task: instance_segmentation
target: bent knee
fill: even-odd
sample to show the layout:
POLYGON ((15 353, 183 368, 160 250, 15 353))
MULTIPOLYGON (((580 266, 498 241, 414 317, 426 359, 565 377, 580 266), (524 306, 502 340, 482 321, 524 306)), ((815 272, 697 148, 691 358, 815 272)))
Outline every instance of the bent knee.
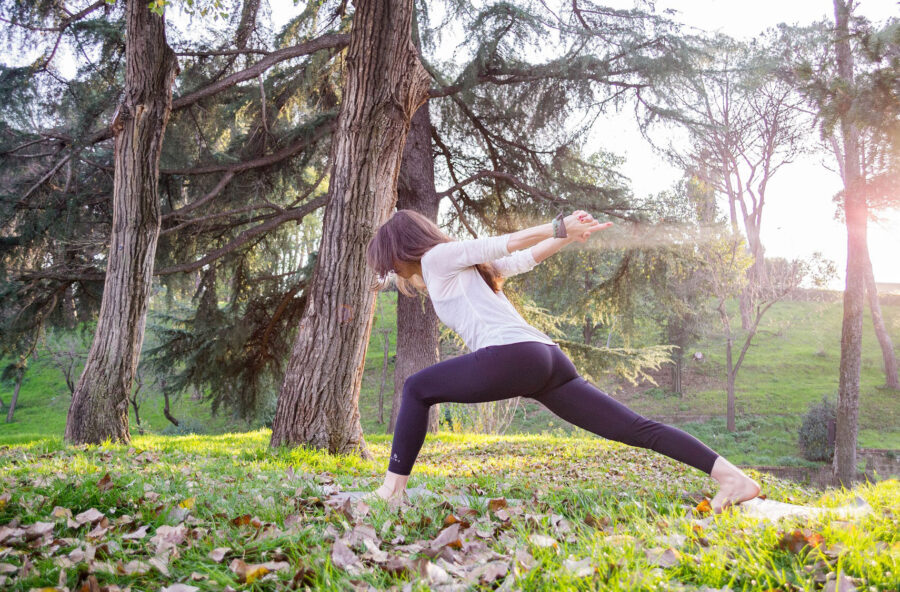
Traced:
POLYGON ((427 381, 421 372, 416 372, 407 377, 404 383, 402 391, 402 397, 404 400, 409 399, 413 399, 424 402, 424 398, 428 392, 427 381))

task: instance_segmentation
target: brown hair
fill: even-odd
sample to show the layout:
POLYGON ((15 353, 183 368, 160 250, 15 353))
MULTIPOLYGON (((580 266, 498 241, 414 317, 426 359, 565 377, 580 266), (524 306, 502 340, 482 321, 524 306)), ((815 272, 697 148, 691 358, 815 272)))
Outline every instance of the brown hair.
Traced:
MULTIPOLYGON (((399 291, 410 297, 415 295, 414 289, 427 295, 427 289, 423 279, 415 280, 419 275, 406 279, 392 272, 395 260, 410 262, 419 262, 424 254, 437 244, 456 240, 448 235, 427 217, 413 210, 400 208, 385 223, 381 225, 367 245, 366 254, 367 264, 375 271, 376 277, 369 289, 381 290, 389 286, 392 277, 399 291)), ((478 272, 495 293, 500 291, 505 280, 492 263, 475 264, 478 272)))

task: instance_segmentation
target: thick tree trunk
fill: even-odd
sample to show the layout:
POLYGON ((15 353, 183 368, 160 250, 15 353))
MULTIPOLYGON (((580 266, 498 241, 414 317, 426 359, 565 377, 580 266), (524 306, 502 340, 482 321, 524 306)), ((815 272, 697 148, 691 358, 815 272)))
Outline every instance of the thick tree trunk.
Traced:
POLYGON ((411 0, 357 0, 348 50, 341 108, 329 158, 333 164, 320 248, 307 302, 279 395, 270 446, 305 444, 334 453, 356 453, 370 460, 361 429, 358 399, 376 299, 369 287, 374 278, 365 261, 365 246, 395 206, 398 172, 412 116, 427 97, 429 78, 410 39, 411 0))
MULTIPOLYGON (((843 144, 843 160, 841 168, 844 182, 844 206, 848 237, 846 281, 843 303, 844 310, 842 327, 835 449, 833 464, 835 482, 850 487, 856 475, 856 455, 858 424, 863 308, 865 282, 867 206, 861 188, 861 175, 859 151, 859 134, 845 112, 839 120, 843 144)), ((836 56, 838 76, 851 86, 853 82, 853 62, 848 36, 849 6, 841 0, 834 0, 836 28, 836 56)))
MULTIPOLYGON (((393 433, 402 396, 402 388, 407 377, 424 368, 440 361, 438 319, 430 298, 405 296, 398 291, 397 316, 397 354, 394 379, 394 390, 389 433, 393 433)), ((413 116, 400 170, 397 208, 415 210, 436 223, 439 203, 434 182, 434 165, 432 151, 430 111, 427 101, 413 116)), ((429 409, 428 430, 432 432, 438 431, 440 415, 439 405, 434 405, 429 409)))
POLYGON ((16 382, 13 395, 11 401, 6 420, 7 423, 11 423, 13 420, 21 385, 23 380, 24 372, 19 370, 16 377, 16 382))
POLYGON ((900 389, 900 381, 898 377, 897 359, 895 355, 891 338, 886 328, 878 299, 878 294, 867 246, 866 245, 865 278, 866 291, 874 329, 882 351, 886 386, 895 389, 900 389))
POLYGON ((173 83, 178 70, 175 54, 166 42, 164 20, 149 9, 146 2, 131 0, 127 6, 126 67, 124 96, 112 124, 115 136, 114 159, 113 221, 102 303, 95 335, 85 368, 76 387, 68 413, 65 438, 68 443, 99 443, 107 439, 126 442, 130 439, 128 427, 128 402, 133 376, 142 345, 160 222, 158 195, 158 169, 162 143, 171 108, 173 83))

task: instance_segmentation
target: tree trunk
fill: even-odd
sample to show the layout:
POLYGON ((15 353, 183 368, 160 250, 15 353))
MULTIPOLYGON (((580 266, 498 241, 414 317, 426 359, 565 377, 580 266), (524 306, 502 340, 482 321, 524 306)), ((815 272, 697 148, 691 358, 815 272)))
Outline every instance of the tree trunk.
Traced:
POLYGON ((380 225, 388 218, 396 202, 397 176, 412 116, 427 97, 429 78, 410 39, 411 0, 357 0, 347 57, 342 105, 331 147, 330 161, 333 165, 323 225, 323 235, 306 305, 278 399, 270 446, 305 444, 334 453, 357 453, 368 460, 372 458, 363 438, 358 403, 366 350, 371 332, 376 296, 369 288, 374 276, 365 263, 365 246, 380 225))
POLYGON ((164 19, 150 11, 146 2, 131 0, 127 4, 126 65, 124 97, 111 124, 115 135, 114 157, 113 222, 101 309, 91 350, 75 391, 68 413, 65 438, 68 443, 99 443, 107 439, 126 442, 130 439, 128 427, 128 401, 135 369, 141 349, 152 282, 152 274, 160 223, 158 192, 158 169, 162 143, 171 108, 173 83, 178 70, 177 58, 166 42, 164 19))
POLYGON ((727 383, 726 415, 727 429, 730 432, 735 431, 735 388, 736 372, 734 368, 733 357, 733 339, 724 299, 720 298, 717 308, 725 331, 726 343, 726 361, 727 383))
MULTIPOLYGON (((861 188, 861 173, 859 151, 859 136, 847 113, 840 116, 840 126, 843 143, 843 156, 844 206, 848 237, 846 283, 843 301, 843 313, 835 450, 833 465, 835 483, 850 487, 856 475, 856 453, 858 426, 863 308, 865 281, 867 208, 861 188)), ((853 83, 853 63, 848 35, 849 6, 841 0, 834 0, 836 30, 836 57, 838 76, 851 87, 853 83)))
POLYGON ((753 309, 767 287, 768 279, 765 264, 765 250, 761 242, 759 226, 746 216, 744 225, 747 235, 748 249, 754 261, 747 271, 747 284, 740 296, 739 302, 741 316, 742 330, 749 330, 753 320, 753 309))
MULTIPOLYGON (((402 387, 407 377, 416 372, 440 361, 438 319, 430 298, 408 297, 398 291, 397 316, 397 354, 394 381, 395 386, 389 431, 393 433, 402 396, 402 387)), ((400 170, 397 208, 415 210, 431 220, 437 222, 439 200, 436 194, 431 140, 432 132, 429 106, 427 101, 413 116, 400 170)), ((438 429, 440 412, 438 404, 429 409, 428 430, 435 433, 438 429)))
POLYGON ((673 356, 673 364, 671 372, 672 387, 672 391, 680 397, 683 398, 683 388, 682 384, 684 360, 683 349, 682 347, 677 347, 673 356))
POLYGON ((900 389, 900 381, 898 377, 897 359, 894 353, 893 344, 884 322, 878 298, 878 294, 867 246, 866 245, 865 266, 865 282, 871 316, 876 335, 882 350, 886 386, 895 389, 900 389))
POLYGON ((163 390, 164 402, 164 408, 163 410, 165 418, 171 422, 176 427, 180 425, 179 421, 171 414, 170 409, 170 400, 169 395, 167 391, 163 390))
POLYGON ((386 388, 386 379, 388 371, 389 361, 389 331, 384 329, 381 330, 383 341, 383 360, 382 375, 378 399, 378 422, 383 425, 385 423, 384 418, 384 392, 386 388))
POLYGON ((732 432, 736 431, 735 389, 736 373, 733 367, 732 354, 732 341, 729 336, 726 347, 727 365, 727 431, 732 432))
POLYGON ((7 423, 11 423, 13 420, 21 385, 23 380, 24 372, 20 370, 17 374, 16 378, 16 382, 13 395, 11 401, 6 420, 7 423))

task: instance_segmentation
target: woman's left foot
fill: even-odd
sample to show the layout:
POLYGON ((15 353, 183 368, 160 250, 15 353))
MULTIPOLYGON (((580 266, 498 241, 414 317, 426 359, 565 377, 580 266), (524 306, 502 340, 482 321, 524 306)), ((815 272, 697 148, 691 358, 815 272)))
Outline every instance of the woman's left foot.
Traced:
POLYGON ((369 493, 361 498, 365 501, 385 500, 391 505, 398 505, 405 502, 409 504, 409 498, 405 489, 397 492, 392 492, 383 486, 369 493))

